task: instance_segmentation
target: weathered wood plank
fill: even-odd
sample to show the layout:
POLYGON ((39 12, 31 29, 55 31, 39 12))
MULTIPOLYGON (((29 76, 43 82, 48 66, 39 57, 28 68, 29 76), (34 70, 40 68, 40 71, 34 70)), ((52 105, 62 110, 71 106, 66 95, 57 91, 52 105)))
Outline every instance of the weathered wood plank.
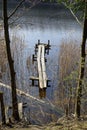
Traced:
POLYGON ((39 86, 42 90, 43 86, 43 79, 42 70, 41 59, 42 47, 43 46, 39 45, 38 48, 37 60, 38 64, 38 68, 39 80, 39 86))
POLYGON ((39 81, 39 78, 37 77, 32 76, 31 75, 30 80, 32 80, 32 86, 36 86, 34 83, 34 81, 39 81))
MULTIPOLYGON (((39 80, 39 77, 31 76, 30 75, 30 80, 39 80)), ((47 77, 47 81, 49 82, 50 81, 47 77)))
POLYGON ((30 75, 30 80, 39 80, 39 77, 31 76, 30 75))
POLYGON ((42 88, 46 88, 47 86, 47 77, 46 72, 45 59, 45 44, 39 44, 38 47, 38 52, 37 57, 38 67, 39 81, 39 86, 42 90, 42 88))
POLYGON ((41 61, 42 63, 42 69, 43 81, 43 87, 46 88, 47 86, 47 77, 46 72, 45 59, 45 46, 43 44, 42 49, 41 61))

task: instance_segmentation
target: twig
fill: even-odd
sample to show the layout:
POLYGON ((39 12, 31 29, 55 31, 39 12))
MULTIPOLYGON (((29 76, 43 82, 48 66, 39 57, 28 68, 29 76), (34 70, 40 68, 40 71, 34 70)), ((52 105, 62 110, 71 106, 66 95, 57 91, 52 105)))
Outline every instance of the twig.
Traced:
MULTIPOLYGON (((36 1, 38 3, 32 3, 32 7, 31 5, 28 9, 28 11, 34 7, 35 5, 40 3, 42 1, 40 0, 38 2, 36 1)), ((8 24, 10 25, 12 24, 15 23, 15 20, 16 22, 19 18, 19 17, 14 20, 12 20, 14 21, 8 24)), ((20 17, 22 17, 24 15, 22 14, 20 17)), ((8 18, 10 18, 9 16, 8 18)), ((16 12, 16 11, 15 10, 15 12, 16 12)), ((13 13, 13 15, 14 15, 14 14, 13 13)), ((12 16, 12 15, 11 14, 11 16, 12 16)))
POLYGON ((13 11, 8 17, 9 20, 13 15, 14 15, 17 10, 22 4, 25 0, 22 0, 13 11))
POLYGON ((79 20, 74 13, 70 7, 70 11, 78 23, 82 26, 82 24, 79 20))
MULTIPOLYGON (((22 3, 26 1, 24 0, 22 0, 13 11, 8 17, 8 19, 9 19, 14 15, 17 10, 22 4, 22 3)), ((29 9, 30 9, 35 6, 35 5, 40 3, 41 1, 42 0, 37 1, 37 0, 33 2, 32 2, 32 6, 29 7, 29 9)), ((27 2, 31 2, 30 0, 27 2)))
POLYGON ((81 27, 82 27, 82 24, 79 20, 75 14, 72 10, 72 9, 68 7, 66 3, 62 2, 63 5, 69 9, 71 13, 74 17, 81 27))

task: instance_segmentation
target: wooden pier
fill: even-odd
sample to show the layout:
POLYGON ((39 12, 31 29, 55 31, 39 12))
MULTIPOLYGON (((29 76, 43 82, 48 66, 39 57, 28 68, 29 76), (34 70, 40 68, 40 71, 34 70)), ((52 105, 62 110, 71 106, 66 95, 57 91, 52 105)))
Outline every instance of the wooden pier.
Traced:
POLYGON ((46 72, 46 65, 47 59, 45 58, 45 54, 49 54, 49 49, 51 49, 50 41, 48 39, 48 44, 40 43, 40 40, 38 40, 38 44, 35 45, 35 54, 33 56, 33 62, 36 61, 37 61, 37 67, 38 73, 38 77, 31 76, 30 79, 31 81, 32 79, 32 85, 34 85, 34 82, 35 80, 38 81, 39 88, 42 89, 46 89, 48 86, 48 81, 51 81, 49 80, 48 80, 46 72))

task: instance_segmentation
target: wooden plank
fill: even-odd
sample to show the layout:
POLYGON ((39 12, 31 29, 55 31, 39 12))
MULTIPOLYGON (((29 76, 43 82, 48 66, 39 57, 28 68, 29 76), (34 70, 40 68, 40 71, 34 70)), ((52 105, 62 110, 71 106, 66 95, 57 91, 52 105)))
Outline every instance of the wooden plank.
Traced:
POLYGON ((46 72, 45 59, 45 46, 43 44, 42 49, 42 53, 41 57, 42 69, 43 81, 44 86, 42 87, 46 88, 47 86, 47 77, 46 72))
POLYGON ((45 59, 45 44, 42 44, 38 45, 38 53, 37 58, 38 66, 39 80, 39 84, 40 88, 46 88, 47 86, 47 77, 46 72, 45 59))
POLYGON ((38 68, 39 80, 39 86, 42 90, 43 86, 43 82, 42 69, 41 60, 41 56, 42 46, 40 44, 38 47, 37 60, 38 64, 38 68))
POLYGON ((32 86, 36 86, 34 83, 34 81, 39 81, 39 78, 37 77, 32 76, 31 75, 30 80, 32 80, 32 86))
POLYGON ((39 77, 32 76, 31 75, 30 80, 39 80, 39 77))
MULTIPOLYGON (((31 76, 30 75, 30 80, 39 80, 39 77, 31 76)), ((47 81, 49 82, 50 81, 47 77, 47 81)))

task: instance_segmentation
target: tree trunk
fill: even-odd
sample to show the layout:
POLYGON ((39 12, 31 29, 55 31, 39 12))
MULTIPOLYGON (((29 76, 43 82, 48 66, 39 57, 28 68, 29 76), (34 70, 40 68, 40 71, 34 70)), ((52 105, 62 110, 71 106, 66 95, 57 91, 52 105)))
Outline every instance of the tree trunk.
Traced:
POLYGON ((5 111, 4 101, 3 97, 3 93, 1 91, 0 93, 0 97, 1 109, 2 120, 2 124, 6 124, 5 111))
POLYGON ((85 17, 84 21, 83 34, 82 42, 81 49, 81 61, 80 66, 79 79, 77 89, 76 103, 75 109, 76 117, 79 118, 81 114, 80 113, 81 107, 81 103, 82 89, 82 85, 84 76, 85 64, 85 56, 86 58, 85 49, 86 45, 87 33, 87 2, 85 2, 85 17))
POLYGON ((9 32, 8 21, 7 6, 7 0, 3 0, 3 11, 4 25, 4 33, 6 45, 7 55, 9 65, 11 78, 11 82, 12 94, 12 103, 13 113, 13 117, 15 120, 19 120, 18 105, 17 99, 16 88, 15 73, 14 66, 14 62, 11 55, 10 43, 9 32))

